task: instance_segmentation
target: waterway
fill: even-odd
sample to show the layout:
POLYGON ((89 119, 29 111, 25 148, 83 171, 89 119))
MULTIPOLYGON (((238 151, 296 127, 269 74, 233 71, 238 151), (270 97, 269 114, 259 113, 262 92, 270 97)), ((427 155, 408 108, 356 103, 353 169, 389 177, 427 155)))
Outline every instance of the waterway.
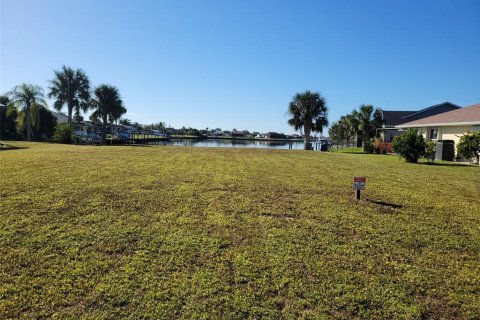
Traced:
POLYGON ((303 142, 295 141, 270 141, 248 140, 241 140, 219 139, 174 139, 174 138, 167 141, 163 141, 148 143, 154 145, 169 145, 180 146, 203 147, 220 147, 247 148, 257 148, 280 149, 288 149, 301 150, 304 146, 303 142))

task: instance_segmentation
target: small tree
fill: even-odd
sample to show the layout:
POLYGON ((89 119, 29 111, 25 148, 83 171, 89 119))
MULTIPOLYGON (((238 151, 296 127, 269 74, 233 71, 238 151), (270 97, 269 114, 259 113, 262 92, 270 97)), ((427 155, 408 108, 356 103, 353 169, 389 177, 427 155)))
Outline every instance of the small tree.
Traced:
POLYGON ((424 155, 428 162, 430 162, 431 161, 433 163, 435 159, 436 146, 435 142, 431 141, 427 142, 426 143, 425 151, 424 155))
POLYGON ((14 139, 18 138, 17 125, 16 121, 18 116, 16 108, 12 107, 10 99, 4 95, 0 97, 0 140, 7 139, 14 139))
POLYGON ((424 137, 420 134, 417 129, 409 129, 402 134, 395 137, 392 143, 392 147, 394 151, 402 157, 408 162, 412 163, 416 163, 420 157, 424 155, 426 145, 424 137))
POLYGON ((466 159, 470 159, 475 158, 477 164, 480 164, 480 132, 468 132, 460 138, 460 142, 457 146, 457 151, 458 155, 466 159))
POLYGON ((363 149, 366 153, 371 154, 373 154, 375 151, 375 147, 374 142, 375 144, 375 140, 376 139, 372 138, 370 139, 369 139, 364 142, 363 149))
POLYGON ((61 143, 70 144, 74 142, 75 138, 74 130, 73 129, 71 125, 67 123, 62 123, 57 125, 55 131, 53 139, 54 139, 54 142, 61 143))

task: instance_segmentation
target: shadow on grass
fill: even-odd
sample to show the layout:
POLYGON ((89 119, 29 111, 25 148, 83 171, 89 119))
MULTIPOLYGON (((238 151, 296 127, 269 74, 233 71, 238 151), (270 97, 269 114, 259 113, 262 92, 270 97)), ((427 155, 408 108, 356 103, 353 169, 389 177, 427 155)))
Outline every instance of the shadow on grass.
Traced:
POLYGON ((95 143, 91 143, 93 144, 75 144, 73 145, 80 146, 89 146, 108 147, 152 147, 153 145, 135 144, 119 144, 121 143, 115 144, 106 143, 108 144, 95 143))
POLYGON ((363 152, 347 151, 343 151, 339 152, 335 151, 331 153, 344 154, 350 154, 363 155, 367 155, 367 153, 363 152))
POLYGON ((438 163, 418 162, 418 164, 422 165, 435 166, 439 166, 439 167, 443 166, 460 167, 475 167, 475 165, 473 165, 466 163, 445 162, 438 163))
POLYGON ((119 144, 115 145, 115 144, 112 146, 116 146, 133 147, 146 147, 148 148, 153 146, 154 145, 140 144, 119 144))
POLYGON ((27 149, 29 147, 22 147, 14 146, 6 144, 0 143, 0 151, 17 150, 23 149, 27 149))
POLYGON ((365 201, 379 205, 386 207, 397 209, 400 209, 404 207, 403 205, 402 205, 391 203, 386 202, 377 200, 370 199, 366 198, 365 201))

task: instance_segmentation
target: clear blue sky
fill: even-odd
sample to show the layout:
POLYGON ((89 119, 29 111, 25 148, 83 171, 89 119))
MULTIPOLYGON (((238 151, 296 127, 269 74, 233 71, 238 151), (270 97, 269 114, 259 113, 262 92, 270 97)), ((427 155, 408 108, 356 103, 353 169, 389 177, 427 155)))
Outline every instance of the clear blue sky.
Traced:
POLYGON ((365 102, 386 109, 415 109, 446 101, 464 106, 480 102, 480 0, 352 1, 252 1, 198 1, 131 1, 1 0, 1 73, 0 94, 8 91, 15 85, 25 82, 37 84, 47 89, 48 81, 62 65, 82 68, 89 76, 93 85, 105 83, 118 86, 129 112, 127 118, 144 123, 163 121, 172 126, 214 127, 291 132, 285 115, 288 103, 296 92, 308 89, 319 91, 327 98, 331 122, 365 102))

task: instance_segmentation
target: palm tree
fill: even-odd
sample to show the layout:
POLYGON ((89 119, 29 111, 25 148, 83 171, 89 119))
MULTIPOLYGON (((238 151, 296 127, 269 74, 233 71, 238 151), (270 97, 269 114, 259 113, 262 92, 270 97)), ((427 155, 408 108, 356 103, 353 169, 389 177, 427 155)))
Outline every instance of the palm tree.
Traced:
POLYGON ((354 116, 350 113, 349 115, 341 117, 338 123, 340 128, 339 127, 341 138, 345 140, 346 142, 347 148, 351 138, 355 133, 358 129, 358 123, 354 116))
POLYGON ((80 115, 80 110, 87 111, 90 97, 90 85, 89 80, 85 73, 80 69, 74 70, 69 67, 63 66, 61 71, 54 71, 55 75, 54 79, 50 81, 51 85, 49 89, 48 97, 57 99, 54 103, 54 108, 60 111, 64 105, 67 105, 68 113, 68 123, 71 123, 73 110, 78 118, 80 115))
POLYGON ((19 110, 18 114, 19 126, 23 128, 26 126, 27 137, 27 141, 32 141, 32 119, 35 127, 38 127, 40 119, 39 114, 39 107, 46 107, 46 102, 44 99, 43 89, 38 86, 24 83, 24 84, 14 87, 8 94, 12 105, 19 110))
POLYGON ((91 120, 101 120, 103 126, 102 135, 102 143, 105 144, 106 142, 106 129, 107 123, 111 123, 119 119, 122 115, 126 113, 127 109, 123 106, 123 102, 116 87, 104 84, 102 84, 95 89, 94 93, 95 97, 90 100, 90 105, 95 109, 91 116, 91 120))
POLYGON ((305 150, 311 150, 310 138, 311 132, 322 132, 324 127, 328 126, 328 107, 327 109, 325 98, 321 96, 319 92, 312 92, 307 90, 303 93, 297 93, 289 104, 288 111, 288 115, 292 117, 288 120, 288 124, 294 127, 295 130, 303 130, 305 136, 304 147, 305 150))
POLYGON ((383 116, 380 108, 375 108, 371 105, 366 105, 362 104, 357 112, 355 109, 352 113, 352 115, 358 125, 356 132, 361 135, 363 144, 371 138, 375 137, 376 133, 376 129, 383 125, 383 116))

